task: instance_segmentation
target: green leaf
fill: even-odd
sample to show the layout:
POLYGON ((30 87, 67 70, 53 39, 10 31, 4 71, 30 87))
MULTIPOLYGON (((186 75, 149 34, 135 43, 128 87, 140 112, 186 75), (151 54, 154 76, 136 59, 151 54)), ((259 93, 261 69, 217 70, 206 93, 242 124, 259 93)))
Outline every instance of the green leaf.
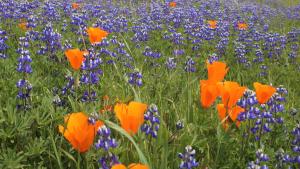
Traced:
POLYGON ((105 124, 106 124, 111 128, 117 131, 129 139, 132 143, 136 149, 137 152, 142 163, 151 167, 148 162, 145 156, 137 144, 131 136, 122 128, 116 124, 110 121, 106 120, 104 120, 105 124))

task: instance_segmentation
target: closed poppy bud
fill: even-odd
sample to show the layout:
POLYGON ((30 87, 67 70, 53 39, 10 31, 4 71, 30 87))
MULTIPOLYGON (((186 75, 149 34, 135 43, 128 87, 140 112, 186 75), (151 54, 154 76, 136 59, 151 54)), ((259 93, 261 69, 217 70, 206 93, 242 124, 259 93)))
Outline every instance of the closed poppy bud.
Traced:
POLYGON ((103 101, 108 101, 109 100, 109 96, 108 95, 104 95, 102 98, 103 101))
POLYGON ((144 113, 147 109, 147 105, 142 103, 132 101, 127 105, 123 103, 117 103, 114 108, 114 112, 116 113, 116 117, 117 117, 121 124, 121 127, 126 130, 129 134, 136 134, 143 123, 144 121, 144 113))
POLYGON ((81 6, 77 3, 72 3, 72 7, 73 9, 77 9, 81 6))
POLYGON ((23 23, 19 23, 18 26, 19 28, 25 31, 29 28, 27 28, 27 23, 25 22, 21 22, 23 23))
POLYGON ((241 30, 247 30, 248 28, 248 24, 243 22, 239 22, 238 25, 238 29, 241 30))
POLYGON ((71 65, 71 67, 75 70, 81 69, 80 68, 85 58, 84 57, 84 52, 83 52, 78 49, 69 49, 65 51, 65 54, 71 65))
POLYGON ((218 114, 219 118, 222 123, 223 128, 224 128, 226 131, 228 127, 228 123, 226 119, 225 121, 226 115, 227 117, 226 113, 227 111, 224 105, 225 104, 218 104, 217 107, 218 114))
POLYGON ((177 4, 176 3, 176 2, 171 2, 170 1, 169 6, 174 8, 174 6, 175 8, 177 4))
POLYGON ((273 87, 268 85, 264 85, 260 83, 256 82, 253 84, 255 89, 257 99, 260 104, 265 104, 272 96, 276 91, 277 90, 273 87))
POLYGON ((215 20, 209 20, 208 23, 209 28, 214 29, 218 28, 217 27, 217 21, 215 20))
POLYGON ((66 129, 63 125, 59 125, 59 132, 64 135, 64 136, 70 143, 73 147, 75 149, 80 152, 85 152, 89 150, 89 149, 93 144, 96 133, 98 128, 104 124, 100 121, 97 121, 93 124, 89 123, 88 116, 81 112, 77 112, 79 113, 72 113, 66 116, 65 117, 66 129))
POLYGON ((108 34, 109 33, 99 28, 95 28, 91 27, 87 29, 87 31, 89 38, 91 44, 99 43, 101 42, 103 38, 107 37, 108 34))

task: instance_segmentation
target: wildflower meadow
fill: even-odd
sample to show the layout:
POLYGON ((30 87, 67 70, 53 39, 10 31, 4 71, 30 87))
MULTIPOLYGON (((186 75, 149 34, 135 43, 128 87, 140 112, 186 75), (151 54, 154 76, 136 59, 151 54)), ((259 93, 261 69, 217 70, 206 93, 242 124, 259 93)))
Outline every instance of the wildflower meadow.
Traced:
POLYGON ((300 0, 99 0, 0 0, 0 164, 0 169, 179 169, 300 169, 300 0))

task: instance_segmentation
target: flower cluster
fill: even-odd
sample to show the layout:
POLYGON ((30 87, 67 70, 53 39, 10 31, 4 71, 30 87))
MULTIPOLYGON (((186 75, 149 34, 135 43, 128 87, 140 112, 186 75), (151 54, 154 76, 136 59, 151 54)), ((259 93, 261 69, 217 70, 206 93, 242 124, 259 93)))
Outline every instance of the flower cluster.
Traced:
POLYGON ((83 70, 80 80, 81 83, 87 86, 87 88, 84 92, 83 97, 82 95, 81 101, 86 102, 96 101, 96 91, 95 91, 90 87, 98 85, 100 80, 100 75, 101 77, 103 73, 101 69, 100 68, 101 63, 102 65, 102 60, 99 53, 95 53, 93 49, 90 49, 84 61, 83 62, 81 69, 83 70))
POLYGON ((199 164, 196 160, 195 158, 196 152, 192 147, 188 145, 188 146, 185 147, 185 151, 184 153, 180 153, 179 152, 178 157, 182 160, 179 166, 180 169, 189 169, 196 168, 199 164))
POLYGON ((119 163, 118 159, 116 155, 109 150, 115 148, 118 146, 118 145, 115 139, 113 138, 111 138, 111 130, 107 127, 104 125, 100 127, 97 129, 98 140, 95 145, 96 149, 102 149, 105 151, 105 155, 99 159, 99 164, 101 165, 101 169, 109 169, 114 165, 119 163))
POLYGON ((184 70, 187 72, 195 72, 196 70, 195 64, 194 60, 190 57, 188 57, 187 62, 186 60, 184 70))
POLYGON ((135 69, 134 72, 130 73, 128 73, 128 83, 134 86, 142 87, 141 86, 143 85, 142 78, 143 77, 141 72, 137 69, 135 69))
POLYGON ((8 48, 7 44, 5 42, 7 41, 8 37, 7 38, 6 33, 5 31, 0 29, 0 58, 4 59, 7 58, 6 52, 5 52, 8 48))
POLYGON ((258 149, 260 150, 257 150, 256 155, 256 160, 254 161, 250 161, 252 162, 248 163, 247 169, 258 169, 256 168, 263 169, 268 169, 269 167, 265 164, 263 164, 269 161, 269 159, 268 155, 263 152, 262 149, 258 149))
POLYGON ((155 138, 157 138, 157 133, 159 129, 160 125, 160 117, 158 109, 156 105, 155 104, 151 104, 148 108, 144 115, 144 123, 141 127, 141 131, 143 131, 146 135, 150 135, 155 138))
POLYGON ((28 49, 29 45, 28 39, 25 37, 20 37, 19 40, 19 49, 18 47, 17 52, 20 56, 18 59, 17 71, 22 74, 23 77, 18 81, 16 85, 18 89, 18 92, 17 97, 18 101, 17 108, 26 110, 30 108, 30 93, 32 89, 32 85, 30 83, 27 79, 28 74, 30 74, 32 73, 32 69, 30 64, 32 61, 31 56, 30 58, 30 53, 28 49))
POLYGON ((52 24, 48 23, 42 31, 40 39, 41 40, 45 43, 45 46, 41 46, 40 49, 39 51, 38 49, 38 54, 43 55, 47 53, 49 54, 51 59, 56 59, 56 54, 54 53, 62 48, 61 39, 61 34, 60 34, 56 31, 53 29, 52 24))

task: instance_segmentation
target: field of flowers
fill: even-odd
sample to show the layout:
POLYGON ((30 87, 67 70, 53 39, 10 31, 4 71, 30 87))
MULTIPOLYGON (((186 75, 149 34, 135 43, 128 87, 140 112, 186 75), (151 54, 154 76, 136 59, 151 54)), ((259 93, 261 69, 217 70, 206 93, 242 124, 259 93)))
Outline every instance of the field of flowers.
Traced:
POLYGON ((178 0, 174 1, 152 0, 0 0, 0 7, 0 145, 0 168, 7 169, 128 169, 269 169, 300 169, 300 0, 178 0))

